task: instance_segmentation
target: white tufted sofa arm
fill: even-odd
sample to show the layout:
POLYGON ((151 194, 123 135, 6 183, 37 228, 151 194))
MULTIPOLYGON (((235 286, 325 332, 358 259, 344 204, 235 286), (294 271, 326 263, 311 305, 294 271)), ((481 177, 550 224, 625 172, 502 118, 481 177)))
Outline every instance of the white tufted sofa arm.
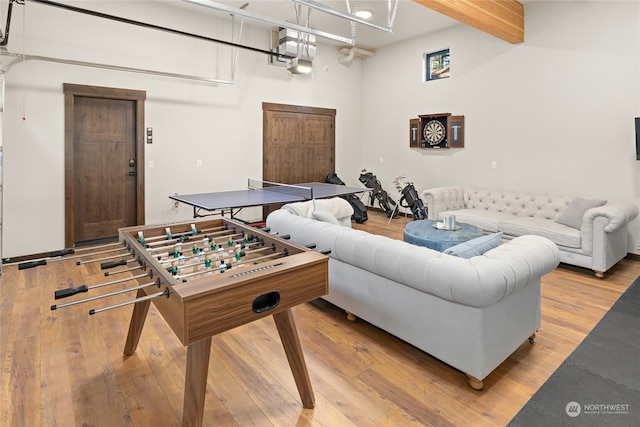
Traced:
POLYGON ((594 220, 599 217, 603 217, 607 219, 607 223, 604 228, 604 232, 612 232, 626 225, 631 221, 635 219, 638 214, 638 206, 630 204, 610 202, 602 206, 590 209, 585 213, 581 230, 581 233, 592 233, 593 225, 594 220))
POLYGON ((281 209, 287 210, 295 215, 306 217, 312 216, 310 212, 317 209, 321 209, 331 213, 342 226, 351 227, 351 218, 354 212, 353 208, 349 202, 339 197, 324 199, 318 199, 301 202, 296 202, 283 205, 281 209))
POLYGON ((465 208, 465 189, 462 187, 453 187, 442 187, 425 190, 423 192, 423 197, 426 203, 428 211, 428 219, 438 219, 438 215, 442 212, 452 210, 462 209, 465 208))

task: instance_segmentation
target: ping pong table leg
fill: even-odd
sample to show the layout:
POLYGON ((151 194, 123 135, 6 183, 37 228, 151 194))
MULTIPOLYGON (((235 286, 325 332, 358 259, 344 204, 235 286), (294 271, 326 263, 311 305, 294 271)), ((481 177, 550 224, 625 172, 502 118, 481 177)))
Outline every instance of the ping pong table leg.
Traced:
POLYGON ((311 409, 315 407, 315 400, 310 379, 308 373, 291 309, 290 308, 273 315, 290 367, 300 395, 302 402, 304 408, 311 409))

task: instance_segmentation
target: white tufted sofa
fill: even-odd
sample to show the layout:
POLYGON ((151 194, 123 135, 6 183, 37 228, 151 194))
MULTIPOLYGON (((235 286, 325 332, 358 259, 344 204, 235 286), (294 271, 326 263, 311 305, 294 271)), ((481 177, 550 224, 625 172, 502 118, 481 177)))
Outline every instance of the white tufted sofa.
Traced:
POLYGON ((550 240, 536 236, 526 236, 514 239, 481 255, 466 260, 393 239, 292 214, 289 210, 280 209, 269 214, 266 222, 271 231, 289 235, 292 241, 301 245, 315 243, 317 249, 330 249, 329 274, 329 293, 324 299, 402 339, 467 374, 472 388, 481 389, 485 378, 524 342, 536 332, 540 325, 540 280, 543 275, 553 270, 559 263, 559 250, 550 240))
POLYGON ((467 187, 453 186, 427 189, 422 194, 427 206, 429 219, 438 219, 448 214, 454 214, 457 221, 477 226, 488 232, 503 231, 503 238, 508 239, 524 235, 537 235, 548 238, 559 247, 561 262, 587 268, 594 270, 597 277, 602 278, 605 272, 628 254, 628 225, 638 214, 638 207, 628 203, 608 201, 604 206, 591 208, 584 213, 581 227, 575 228, 556 222, 574 199, 563 197, 467 187))

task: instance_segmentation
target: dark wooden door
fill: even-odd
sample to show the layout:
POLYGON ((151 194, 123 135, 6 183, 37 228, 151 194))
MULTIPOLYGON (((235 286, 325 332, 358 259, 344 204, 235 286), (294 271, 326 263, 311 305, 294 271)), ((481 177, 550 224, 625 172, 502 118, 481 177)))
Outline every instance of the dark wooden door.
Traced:
POLYGON ((263 103, 263 180, 288 184, 307 182, 324 182, 327 174, 334 171, 335 165, 335 110, 318 108, 263 103))
MULTIPOLYGON (((267 103, 263 103, 263 180, 287 184, 294 184, 308 182, 324 182, 327 174, 335 170, 335 109, 328 109, 267 103)), ((269 212, 280 206, 263 207, 263 216, 265 219, 269 212)))
POLYGON ((139 99, 112 97, 123 94, 117 89, 83 87, 82 95, 75 93, 71 105, 67 106, 67 136, 67 228, 66 232, 67 246, 81 242, 99 240, 117 236, 119 228, 140 224, 144 223, 144 199, 143 185, 144 164, 141 129, 139 99))
POLYGON ((117 229, 136 224, 136 179, 137 161, 135 153, 135 110, 133 101, 80 97, 75 102, 74 120, 75 179, 75 240, 80 241, 98 239, 117 235, 117 229))

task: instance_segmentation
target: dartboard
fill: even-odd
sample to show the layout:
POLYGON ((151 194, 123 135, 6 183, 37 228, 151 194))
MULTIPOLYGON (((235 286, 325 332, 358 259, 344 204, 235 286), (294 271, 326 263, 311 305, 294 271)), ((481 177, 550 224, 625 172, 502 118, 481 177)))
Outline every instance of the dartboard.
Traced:
POLYGON ((433 146, 441 143, 444 139, 446 135, 446 130, 444 125, 440 121, 436 120, 432 120, 427 122, 423 129, 423 135, 425 140, 428 144, 433 146))

